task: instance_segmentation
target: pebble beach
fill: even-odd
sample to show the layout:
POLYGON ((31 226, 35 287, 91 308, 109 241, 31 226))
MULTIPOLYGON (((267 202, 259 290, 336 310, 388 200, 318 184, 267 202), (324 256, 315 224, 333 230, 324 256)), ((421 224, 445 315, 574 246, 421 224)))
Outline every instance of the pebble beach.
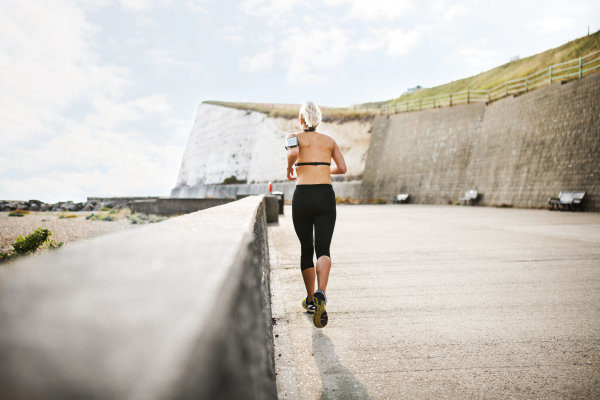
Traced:
POLYGON ((58 243, 62 241, 66 245, 88 239, 118 231, 136 228, 141 225, 132 224, 123 214, 119 215, 115 221, 89 220, 84 219, 91 213, 69 213, 66 215, 76 215, 76 218, 58 218, 64 213, 58 212, 32 212, 22 217, 9 217, 7 212, 0 212, 0 252, 7 252, 12 249, 11 245, 19 235, 25 236, 33 232, 36 228, 41 227, 45 229, 49 229, 53 234, 52 238, 58 243))

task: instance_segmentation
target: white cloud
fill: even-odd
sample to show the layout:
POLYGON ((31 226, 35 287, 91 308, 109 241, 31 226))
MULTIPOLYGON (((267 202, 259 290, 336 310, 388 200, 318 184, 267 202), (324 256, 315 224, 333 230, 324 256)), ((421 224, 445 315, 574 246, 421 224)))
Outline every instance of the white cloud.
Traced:
POLYGON ((392 57, 398 57, 403 55, 407 53, 415 47, 419 42, 420 37, 420 33, 416 31, 405 32, 400 29, 391 30, 387 33, 386 37, 389 43, 388 46, 387 54, 392 57))
POLYGON ((125 8, 134 11, 148 11, 153 9, 159 6, 168 6, 173 0, 119 0, 119 3, 125 8))
POLYGON ((455 58, 464 64, 477 70, 481 70, 495 66, 498 62, 497 57, 499 52, 489 49, 483 49, 478 47, 462 46, 455 53, 456 57, 455 58))
POLYGON ((457 18, 466 15, 468 11, 467 7, 463 4, 458 4, 454 3, 450 4, 445 0, 437 0, 439 1, 432 2, 430 6, 431 11, 436 15, 440 17, 447 22, 451 22, 457 18))
POLYGON ((288 67, 287 79, 290 84, 300 85, 306 83, 325 83, 329 78, 315 74, 314 71, 325 68, 329 68, 337 66, 345 60, 349 50, 347 34, 341 29, 332 27, 327 30, 317 29, 306 30, 297 28, 290 31, 287 36, 280 43, 281 52, 287 55, 284 65, 288 67))
POLYGON ((270 49, 269 51, 262 52, 253 57, 246 57, 241 60, 239 64, 240 68, 241 68, 251 73, 256 73, 260 72, 269 68, 274 64, 273 53, 270 49))
POLYGON ((92 102, 96 112, 86 117, 83 122, 85 127, 101 129, 116 129, 124 123, 137 122, 141 122, 147 117, 154 114, 166 114, 170 110, 170 106, 164 96, 159 94, 155 94, 151 96, 126 102, 118 102, 110 98, 102 96, 95 96, 92 102))
MULTIPOLYGON (((175 0, 118 0, 122 7, 128 10, 138 12, 144 12, 154 10, 157 8, 161 7, 165 8, 170 6, 175 0)), ((204 6, 212 0, 186 0, 185 3, 192 11, 205 15, 210 13, 209 10, 204 6)), ((102 2, 102 5, 105 5, 105 0, 87 0, 85 1, 98 2, 102 2)))
POLYGON ((405 32, 401 29, 372 29, 376 39, 363 39, 358 42, 356 47, 358 51, 367 52, 377 50, 383 47, 387 48, 386 54, 393 58, 399 57, 408 53, 415 47, 417 46, 420 40, 421 34, 416 30, 405 32))
POLYGON ((325 0, 325 4, 332 6, 343 4, 351 6, 346 17, 354 19, 362 19, 368 21, 372 21, 381 18, 391 20, 404 17, 411 14, 416 8, 412 0, 329 0, 325 0))
POLYGON ((207 15, 211 12, 204 6, 212 0, 187 0, 186 4, 187 4, 190 9, 195 12, 203 15, 207 15))
POLYGON ((244 27, 241 25, 234 26, 232 25, 228 25, 216 31, 220 36, 222 38, 226 41, 231 43, 235 45, 241 45, 245 43, 246 39, 244 35, 243 36, 244 31, 244 27))
POLYGON ((103 7, 105 7, 111 4, 113 0, 78 0, 78 3, 83 6, 86 10, 93 11, 97 11, 103 7))
POLYGON ((445 20, 450 22, 454 20, 455 18, 463 16, 467 14, 467 9, 464 5, 460 4, 450 6, 444 13, 444 18, 445 20))
POLYGON ((270 32, 263 32, 259 34, 259 41, 263 43, 273 43, 276 41, 276 37, 274 33, 270 32))
MULTIPOLYGON (((322 7, 323 4, 332 7, 343 5, 347 6, 347 11, 344 18, 349 19, 360 19, 368 21, 372 21, 380 18, 391 20, 412 14, 416 8, 413 0, 325 0, 321 1, 309 0, 244 0, 240 5, 240 9, 248 15, 269 18, 268 23, 272 25, 284 19, 289 19, 306 14, 310 16, 313 20, 327 16, 327 10, 322 7), (292 13, 292 11, 297 5, 298 13, 292 13)), ((337 16, 331 15, 331 17, 338 18, 337 16)))
POLYGON ((154 50, 149 50, 144 53, 152 62, 160 68, 165 70, 180 69, 185 69, 197 73, 202 72, 204 69, 202 63, 196 62, 185 61, 180 58, 179 54, 173 51, 164 49, 152 49, 154 50))
POLYGON ((378 38, 374 39, 362 39, 358 42, 356 47, 358 51, 365 52, 369 52, 380 49, 381 48, 386 44, 385 41, 378 38))
POLYGON ((290 12, 297 4, 301 4, 304 0, 243 0, 239 7, 242 11, 249 15, 261 17, 269 17, 270 22, 276 21, 290 12))
POLYGON ((535 21, 531 24, 532 29, 536 31, 537 34, 543 34, 551 32, 558 31, 568 28, 572 25, 573 21, 568 18, 550 15, 535 21))

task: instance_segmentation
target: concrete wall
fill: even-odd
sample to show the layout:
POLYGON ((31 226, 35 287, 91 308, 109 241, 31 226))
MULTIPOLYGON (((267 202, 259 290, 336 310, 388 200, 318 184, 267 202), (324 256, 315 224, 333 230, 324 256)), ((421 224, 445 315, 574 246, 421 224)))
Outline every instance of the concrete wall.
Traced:
POLYGON ((390 201, 397 193, 410 193, 412 202, 428 204, 454 202, 467 190, 475 189, 484 195, 480 203, 492 205, 509 204, 520 207, 544 206, 549 198, 563 191, 579 190, 588 192, 587 210, 600 210, 600 74, 593 74, 582 79, 563 84, 559 83, 516 97, 507 98, 488 105, 481 104, 467 105, 378 117, 373 121, 373 133, 364 174, 360 198, 386 197, 390 201))
MULTIPOLYGON (((178 197, 203 198, 207 197, 214 198, 234 198, 238 195, 243 195, 268 194, 268 183, 256 184, 207 185, 198 185, 194 187, 185 187, 173 189, 172 197, 178 197)), ((333 188, 337 196, 359 198, 362 181, 350 181, 348 182, 332 182, 333 188)), ((296 182, 277 182, 273 184, 273 191, 280 191, 284 193, 285 200, 291 200, 296 186, 296 182)))
POLYGON ((264 197, 254 196, 239 201, 128 231, 104 236, 0 268, 0 397, 5 399, 277 399, 272 342, 267 236, 264 197))
POLYGON ((141 200, 150 200, 160 198, 157 196, 147 196, 145 197, 88 197, 87 202, 95 201, 99 202, 104 203, 112 202, 118 205, 125 204, 129 204, 134 201, 141 200))
POLYGON ((175 215, 186 214, 229 203, 236 200, 229 198, 210 198, 206 199, 202 198, 185 198, 183 199, 179 198, 175 199, 169 198, 160 198, 152 200, 147 200, 133 201, 131 204, 131 213, 138 213, 162 215, 175 215))
MULTIPOLYGON (((187 143, 176 185, 170 197, 205 197, 200 193, 207 193, 213 190, 206 186, 221 184, 225 178, 233 176, 248 183, 265 183, 285 180, 287 163, 284 139, 287 134, 300 131, 299 119, 270 118, 267 114, 242 110, 202 103, 198 108, 196 118, 187 143)), ((333 137, 337 142, 344 153, 348 170, 347 175, 359 177, 363 172, 371 135, 371 120, 367 121, 324 122, 319 125, 319 131, 333 137)))

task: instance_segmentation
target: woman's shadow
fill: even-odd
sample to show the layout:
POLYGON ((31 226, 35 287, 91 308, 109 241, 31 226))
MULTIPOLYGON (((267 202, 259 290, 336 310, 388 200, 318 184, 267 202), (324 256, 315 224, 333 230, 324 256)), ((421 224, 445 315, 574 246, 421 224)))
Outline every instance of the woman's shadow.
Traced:
POLYGON ((341 364, 335 351, 335 347, 329 337, 324 334, 322 330, 314 329, 312 337, 312 347, 315 361, 321 376, 323 387, 321 400, 334 399, 370 399, 364 387, 361 383, 345 366, 341 364))

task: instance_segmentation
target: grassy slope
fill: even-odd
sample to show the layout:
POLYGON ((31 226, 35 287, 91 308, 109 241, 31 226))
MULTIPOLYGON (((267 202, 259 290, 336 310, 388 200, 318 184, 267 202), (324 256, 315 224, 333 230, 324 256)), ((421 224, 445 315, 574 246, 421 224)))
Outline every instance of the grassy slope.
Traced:
POLYGON ((508 63, 468 78, 462 79, 431 88, 426 88, 400 97, 390 101, 403 101, 456 92, 469 89, 470 90, 480 89, 486 90, 512 79, 523 77, 548 67, 551 65, 575 59, 584 56, 600 49, 600 31, 569 42, 561 46, 520 60, 515 62, 508 63))

